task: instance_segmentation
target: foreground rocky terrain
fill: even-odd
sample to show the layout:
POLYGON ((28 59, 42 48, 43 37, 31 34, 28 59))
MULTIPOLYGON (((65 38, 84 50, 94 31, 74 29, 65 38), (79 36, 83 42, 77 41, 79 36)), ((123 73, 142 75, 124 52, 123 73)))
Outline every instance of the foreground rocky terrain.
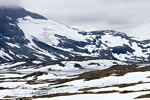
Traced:
POLYGON ((127 64, 123 62, 112 60, 103 60, 94 58, 86 57, 82 57, 82 61, 80 56, 78 59, 74 58, 63 61, 53 61, 45 63, 34 61, 33 60, 32 65, 28 64, 25 62, 1 64, 0 83, 0 98, 4 100, 48 100, 48 99, 53 100, 67 100, 74 99, 72 100, 80 99, 84 99, 91 100, 92 97, 94 100, 98 100, 100 98, 103 100, 107 100, 111 98, 116 99, 131 100, 145 98, 150 98, 149 93, 150 95, 150 68, 149 64, 143 65, 145 64, 127 64))

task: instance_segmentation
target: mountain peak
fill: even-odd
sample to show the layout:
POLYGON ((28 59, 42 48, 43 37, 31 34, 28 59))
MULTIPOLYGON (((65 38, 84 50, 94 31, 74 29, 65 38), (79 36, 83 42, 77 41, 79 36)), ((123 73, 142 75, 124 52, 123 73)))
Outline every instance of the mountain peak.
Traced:
POLYGON ((5 7, 7 8, 1 8, 0 11, 1 12, 0 17, 0 61, 11 61, 29 59, 34 59, 44 61, 63 59, 76 56, 91 56, 98 57, 102 59, 116 60, 125 61, 148 61, 149 59, 149 53, 148 53, 150 49, 148 41, 144 42, 138 41, 131 38, 126 35, 125 33, 119 32, 112 30, 106 30, 87 32, 80 32, 79 30, 71 28, 55 21, 50 19, 47 19, 41 15, 27 11, 23 8, 9 8, 5 7))
POLYGON ((13 19, 22 18, 26 16, 30 16, 36 19, 46 19, 46 18, 38 14, 37 14, 27 11, 23 8, 18 6, 19 7, 6 7, 2 6, 0 7, 0 11, 1 13, 0 18, 5 17, 7 16, 12 18, 13 19))

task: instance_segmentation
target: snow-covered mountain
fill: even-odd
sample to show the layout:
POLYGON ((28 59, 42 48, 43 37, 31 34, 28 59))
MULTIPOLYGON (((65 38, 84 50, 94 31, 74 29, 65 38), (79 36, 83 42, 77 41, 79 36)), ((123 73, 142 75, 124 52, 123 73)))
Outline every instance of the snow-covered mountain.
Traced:
POLYGON ((71 28, 51 19, 48 19, 40 15, 33 13, 29 12, 22 8, 6 8, 2 7, 4 8, 0 8, 0 61, 2 62, 13 61, 17 61, 29 59, 47 61, 59 59, 64 59, 76 56, 91 56, 98 57, 102 59, 118 60, 123 61, 149 61, 150 55, 150 40, 140 41, 134 39, 130 37, 123 33, 110 30, 94 31, 90 32, 80 31, 76 29, 71 28))

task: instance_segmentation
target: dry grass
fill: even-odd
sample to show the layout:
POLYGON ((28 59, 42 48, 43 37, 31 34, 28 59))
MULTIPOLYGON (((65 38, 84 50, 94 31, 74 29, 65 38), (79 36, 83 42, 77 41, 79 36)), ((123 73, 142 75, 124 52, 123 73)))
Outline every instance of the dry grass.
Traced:
MULTIPOLYGON (((46 95, 34 96, 28 98, 24 97, 18 98, 20 97, 15 97, 7 96, 3 98, 7 98, 2 100, 7 100, 5 99, 10 100, 14 99, 17 100, 29 100, 41 98, 50 98, 64 96, 80 95, 83 94, 101 94, 116 93, 124 93, 122 94, 137 92, 141 92, 150 91, 150 90, 139 90, 135 91, 129 90, 131 91, 126 90, 122 91, 114 90, 109 90, 111 91, 106 91, 92 92, 85 91, 81 93, 75 92, 77 93, 67 93, 69 92, 63 93, 49 94, 46 95)), ((147 95, 143 95, 135 98, 135 99, 142 98, 150 98, 150 94, 145 94, 147 95)))
POLYGON ((101 91, 94 93, 97 94, 104 94, 113 93, 120 92, 116 90, 111 90, 109 91, 101 91))
MULTIPOLYGON (((41 98, 49 98, 63 96, 70 96, 75 95, 88 94, 102 94, 115 93, 119 93, 123 94, 130 93, 139 92, 143 92, 150 91, 150 90, 135 90, 137 91, 127 90, 121 91, 115 90, 112 90, 108 91, 103 91, 95 92, 91 92, 85 91, 81 93, 62 93, 50 94, 46 95, 36 96, 30 97, 34 99, 41 98)), ((150 96, 150 94, 147 96, 146 94, 146 98, 147 97, 150 96)))
POLYGON ((39 96, 35 96, 31 97, 34 99, 39 98, 49 98, 63 96, 70 96, 75 95, 88 94, 101 94, 110 93, 119 92, 114 90, 112 91, 108 91, 94 92, 90 92, 76 93, 59 93, 46 95, 39 96))
MULTIPOLYGON (((84 73, 77 76, 78 77, 64 79, 48 80, 43 80, 41 81, 42 85, 45 81, 45 83, 51 83, 51 85, 64 84, 62 83, 70 82, 76 80, 83 79, 87 81, 91 80, 98 79, 106 77, 113 75, 112 74, 117 76, 121 76, 131 72, 141 72, 150 71, 150 67, 149 66, 143 67, 139 67, 135 65, 116 65, 114 66, 113 66, 107 69, 94 71, 84 73)), ((106 91, 92 92, 88 92, 88 90, 99 89, 103 88, 116 87, 122 88, 132 86, 136 86, 134 85, 149 83, 147 82, 139 82, 135 83, 121 84, 111 85, 113 86, 97 87, 93 87, 80 89, 79 91, 84 91, 81 93, 60 93, 44 95, 39 96, 35 96, 28 98, 20 99, 23 100, 30 100, 30 98, 34 98, 32 99, 39 98, 48 98, 62 96, 68 96, 82 94, 98 94, 113 93, 117 92, 118 93, 126 93, 139 92, 150 91, 150 90, 143 90, 133 91, 135 90, 129 91, 128 90, 122 91, 114 90, 106 91)), ((21 78, 26 78, 31 77, 35 75, 40 76, 44 74, 49 74, 46 72, 36 72, 26 75, 23 77, 21 78)), ((40 81, 28 81, 28 84, 40 84, 40 81)), ((142 98, 150 96, 150 94, 146 94, 148 95, 143 95, 136 98, 142 98)), ((57 87, 54 88, 58 88, 65 87, 65 85, 61 85, 57 87)))
POLYGON ((125 87, 134 86, 139 84, 143 84, 150 83, 150 82, 135 82, 137 83, 132 83, 122 84, 118 84, 109 86, 99 87, 91 87, 87 88, 79 89, 79 91, 87 91, 97 89, 109 88, 114 87, 124 88, 125 87))
POLYGON ((68 87, 72 85, 59 85, 61 86, 52 87, 55 88, 59 88, 68 87))
POLYGON ((32 99, 24 97, 22 98, 17 98, 14 100, 32 100, 32 99))
POLYGON ((45 75, 49 74, 47 72, 43 72, 37 71, 39 72, 34 72, 30 74, 24 76, 21 78, 26 78, 31 77, 37 75, 35 76, 40 76, 45 74, 45 75))
POLYGON ((148 90, 126 90, 122 91, 116 90, 104 91, 100 91, 95 93, 98 94, 102 94, 113 93, 117 93, 115 92, 122 94, 132 93, 139 92, 145 92, 150 91, 150 89, 146 89, 148 90))
POLYGON ((0 87, 0 91, 1 90, 9 89, 10 88, 0 87))
POLYGON ((139 96, 134 99, 136 99, 149 98, 150 98, 150 94, 145 94, 140 96, 139 96))
POLYGON ((68 82, 74 81, 75 80, 79 80, 81 78, 77 77, 75 78, 71 78, 61 79, 57 79, 49 82, 54 84, 50 84, 52 85, 56 85, 61 84, 68 82))
POLYGON ((21 97, 21 98, 14 96, 5 96, 4 99, 0 99, 1 100, 33 100, 31 98, 21 97))
POLYGON ((51 94, 38 96, 34 96, 32 97, 33 99, 40 98, 49 98, 62 96, 68 96, 80 94, 82 93, 57 93, 55 94, 51 94))
MULTIPOLYGON (((107 69, 101 70, 92 71, 83 73, 79 75, 77 76, 79 77, 64 79, 58 79, 50 82, 55 84, 52 85, 61 84, 72 81, 76 80, 83 79, 86 81, 97 79, 103 78, 106 77, 113 75, 119 76, 123 76, 124 75, 131 72, 141 72, 150 71, 150 67, 149 66, 143 67, 139 67, 135 65, 115 65, 107 69)), ((138 83, 134 83, 132 84, 121 84, 117 87, 119 87, 122 88, 120 87, 132 86, 138 83)))
POLYGON ((79 75, 79 79, 85 79, 86 81, 95 79, 99 79, 105 77, 111 76, 112 74, 118 76, 122 76, 128 73, 133 72, 141 72, 150 71, 150 67, 149 66, 143 67, 139 67, 135 65, 115 65, 109 68, 104 70, 100 70, 88 72, 84 73, 79 75))

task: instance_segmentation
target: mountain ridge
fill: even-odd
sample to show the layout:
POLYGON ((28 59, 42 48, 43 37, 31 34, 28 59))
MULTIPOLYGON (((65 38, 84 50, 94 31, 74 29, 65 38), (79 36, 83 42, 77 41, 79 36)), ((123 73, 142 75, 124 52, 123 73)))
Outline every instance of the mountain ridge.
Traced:
POLYGON ((5 8, 1 9, 0 7, 1 16, 0 14, 0 19, 2 19, 0 22, 0 61, 3 62, 24 60, 29 59, 33 59, 43 61, 49 61, 59 59, 66 59, 71 57, 80 56, 91 56, 98 57, 102 59, 116 60, 132 62, 136 62, 149 61, 150 55, 149 53, 150 49, 150 42, 149 40, 141 41, 135 40, 128 36, 124 33, 111 30, 91 31, 92 32, 79 31, 59 23, 53 20, 48 19, 38 14, 27 11, 23 8, 17 8, 13 9, 9 8, 5 8))

